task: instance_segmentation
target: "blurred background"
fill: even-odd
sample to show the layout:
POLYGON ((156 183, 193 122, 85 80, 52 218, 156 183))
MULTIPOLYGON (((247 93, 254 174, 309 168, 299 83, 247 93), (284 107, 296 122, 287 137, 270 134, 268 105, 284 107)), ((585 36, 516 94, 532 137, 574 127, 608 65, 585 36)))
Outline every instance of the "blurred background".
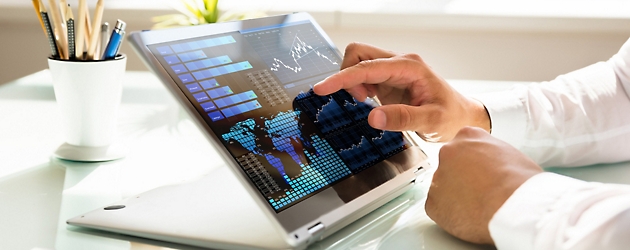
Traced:
MULTIPOLYGON (((305 11, 312 14, 342 52, 348 43, 358 41, 405 53, 419 53, 443 78, 454 79, 540 81, 552 79, 556 76, 608 58, 615 53, 630 36, 630 1, 624 0, 310 0, 223 0, 218 2, 220 11, 263 11, 269 15, 305 11)), ((0 84, 47 68, 48 45, 30 1, 20 0, 0 0, 0 84)), ((153 26, 152 17, 176 13, 165 1, 145 0, 105 0, 106 10, 103 20, 113 24, 118 18, 128 22, 128 31, 149 29, 153 26)), ((121 50, 129 56, 127 70, 147 70, 131 48, 125 42, 121 50)), ((77 0, 67 0, 72 6, 77 6, 77 0)), ((89 1, 93 7, 95 1, 89 1)))

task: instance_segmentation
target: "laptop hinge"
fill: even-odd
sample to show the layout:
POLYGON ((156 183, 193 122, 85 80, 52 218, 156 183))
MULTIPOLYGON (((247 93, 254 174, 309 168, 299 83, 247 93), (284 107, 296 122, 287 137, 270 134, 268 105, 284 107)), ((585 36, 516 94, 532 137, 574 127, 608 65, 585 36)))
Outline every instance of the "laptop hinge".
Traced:
POLYGON ((308 227, 308 231, 311 235, 312 242, 313 241, 315 241, 320 240, 325 230, 325 225, 320 222, 317 223, 309 228, 308 227))

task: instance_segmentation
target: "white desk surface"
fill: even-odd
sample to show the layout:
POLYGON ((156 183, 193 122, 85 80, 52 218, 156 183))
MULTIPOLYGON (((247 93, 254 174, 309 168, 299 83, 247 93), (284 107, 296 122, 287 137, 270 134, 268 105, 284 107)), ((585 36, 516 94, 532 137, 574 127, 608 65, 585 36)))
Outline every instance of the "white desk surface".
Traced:
MULTIPOLYGON (((128 156, 120 161, 87 164, 57 160, 50 155, 62 142, 53 89, 48 71, 42 71, 0 86, 0 236, 0 249, 196 249, 183 246, 137 239, 103 237, 66 230, 65 220, 76 215, 114 202, 120 199, 160 186, 193 179, 224 167, 216 159, 214 150, 184 112, 156 78, 148 72, 127 72, 119 118, 119 140, 130 148, 128 156)), ((494 247, 474 245, 453 238, 434 224, 425 214, 423 200, 426 195, 430 174, 425 180, 393 202, 388 204, 319 243, 313 245, 310 249, 491 249, 494 247)), ((630 183, 630 163, 620 163, 611 165, 570 169, 551 169, 557 172, 583 179, 603 182, 630 183)), ((465 93, 475 93, 493 91, 509 88, 514 82, 462 81, 452 80, 452 84, 465 93)), ((430 157, 433 166, 437 166, 437 154, 440 145, 423 143, 422 147, 430 157)))

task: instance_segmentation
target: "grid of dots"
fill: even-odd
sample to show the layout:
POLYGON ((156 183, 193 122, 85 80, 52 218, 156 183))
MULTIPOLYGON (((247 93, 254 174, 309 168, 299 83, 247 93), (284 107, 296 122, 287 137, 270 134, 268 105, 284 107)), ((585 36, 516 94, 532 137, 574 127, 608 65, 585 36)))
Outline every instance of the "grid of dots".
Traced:
POLYGON ((252 85, 258 89, 261 94, 272 107, 288 102, 291 100, 287 94, 281 86, 272 76, 266 69, 260 71, 249 73, 247 75, 252 85))
POLYGON ((238 161, 243 169, 247 174, 251 180, 255 183, 258 189, 267 197, 272 194, 281 191, 279 186, 277 184, 269 174, 262 164, 256 157, 253 153, 250 152, 242 156, 237 158, 238 161))
POLYGON ((300 142, 301 132, 299 129, 297 115, 298 117, 301 111, 290 111, 288 112, 280 112, 270 120, 265 120, 265 125, 267 132, 271 138, 273 143, 277 150, 288 153, 297 164, 301 165, 305 164, 297 154, 291 142, 293 140, 300 142))
POLYGON ((256 137, 253 131, 256 125, 254 120, 250 118, 250 119, 236 123, 233 127, 230 128, 230 132, 222 135, 222 139, 232 144, 234 140, 238 142, 245 148, 250 151, 254 152, 258 152, 257 147, 255 142, 256 137))
POLYGON ((311 137, 313 145, 316 150, 318 155, 312 155, 307 151, 305 151, 305 155, 310 159, 312 168, 319 172, 323 174, 324 178, 330 183, 332 183, 352 173, 351 172, 343 161, 339 156, 334 150, 329 143, 320 138, 316 135, 311 137))
POLYGON ((283 176, 287 182, 293 189, 289 191, 286 191, 284 195, 277 199, 269 199, 270 204, 277 210, 326 186, 332 182, 350 174, 349 170, 328 144, 317 136, 311 137, 314 142, 313 144, 323 156, 316 157, 305 151, 305 154, 311 159, 312 164, 302 166, 303 170, 299 177, 292 179, 285 175, 283 176))

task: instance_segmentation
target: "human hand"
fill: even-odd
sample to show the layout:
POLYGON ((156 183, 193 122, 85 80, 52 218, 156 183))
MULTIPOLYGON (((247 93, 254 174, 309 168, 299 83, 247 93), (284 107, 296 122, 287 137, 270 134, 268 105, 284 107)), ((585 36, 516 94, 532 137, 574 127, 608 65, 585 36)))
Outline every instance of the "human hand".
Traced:
POLYGON ((428 216, 447 232, 465 241, 482 244, 493 244, 488 227, 491 219, 496 212, 518 187, 531 177, 542 172, 541 168, 529 158, 510 145, 491 136, 486 132, 478 128, 466 127, 459 131, 453 140, 442 147, 439 154, 439 165, 433 177, 425 206, 428 216))
POLYGON ((373 109, 368 118, 368 122, 372 127, 383 130, 398 131, 415 131, 424 139, 428 141, 449 141, 463 126, 477 126, 489 131, 490 127, 490 120, 484 107, 480 102, 464 96, 453 89, 445 80, 440 77, 416 54, 398 54, 365 44, 354 43, 347 46, 340 72, 315 85, 313 89, 316 94, 325 95, 333 93, 341 89, 345 89, 359 101, 364 101, 368 97, 376 97, 383 106, 373 109))

